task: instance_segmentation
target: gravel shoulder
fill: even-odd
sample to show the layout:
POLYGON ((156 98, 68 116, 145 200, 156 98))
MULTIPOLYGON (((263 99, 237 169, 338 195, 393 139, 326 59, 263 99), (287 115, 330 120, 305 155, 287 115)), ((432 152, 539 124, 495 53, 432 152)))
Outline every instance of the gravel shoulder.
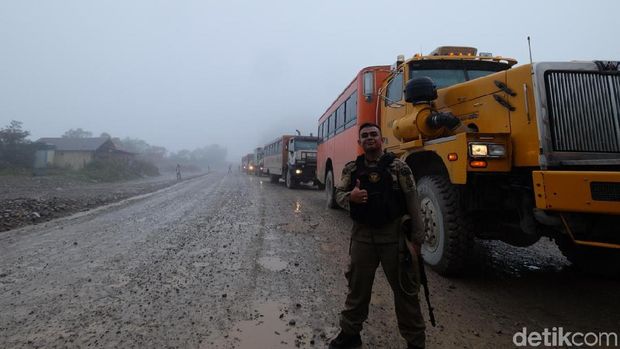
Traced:
MULTIPOLYGON (((27 176, 0 176, 0 232, 5 231, 32 224, 36 224, 122 200, 131 197, 155 191, 177 183, 174 173, 164 173, 159 176, 127 181, 103 183, 87 181, 65 176, 43 176, 39 177, 27 176)), ((201 174, 195 174, 187 178, 191 178, 201 174)))

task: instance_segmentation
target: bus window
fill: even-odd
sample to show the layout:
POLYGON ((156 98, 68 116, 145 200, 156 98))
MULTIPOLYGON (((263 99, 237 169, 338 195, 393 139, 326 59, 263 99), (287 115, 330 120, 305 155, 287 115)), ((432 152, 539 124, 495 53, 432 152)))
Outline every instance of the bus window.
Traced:
POLYGON ((328 138, 329 138, 333 135, 334 131, 334 123, 335 115, 333 114, 329 116, 328 121, 328 138))
POLYGON ((338 133, 344 130, 344 126, 345 122, 344 117, 345 119, 345 104, 343 103, 337 108, 336 113, 336 133, 338 133))
POLYGON ((399 103, 403 97, 403 75, 402 71, 399 71, 390 82, 387 87, 385 102, 386 107, 387 106, 399 103))
POLYGON ((352 95, 347 99, 346 104, 345 113, 346 111, 345 124, 345 128, 348 128, 355 124, 355 123, 357 119, 357 91, 354 91, 352 95))
POLYGON ((364 96, 366 101, 369 102, 371 101, 374 90, 374 72, 370 71, 368 71, 364 73, 363 78, 364 96))
POLYGON ((328 133, 328 118, 326 118, 323 122, 323 140, 327 140, 329 138, 328 133))

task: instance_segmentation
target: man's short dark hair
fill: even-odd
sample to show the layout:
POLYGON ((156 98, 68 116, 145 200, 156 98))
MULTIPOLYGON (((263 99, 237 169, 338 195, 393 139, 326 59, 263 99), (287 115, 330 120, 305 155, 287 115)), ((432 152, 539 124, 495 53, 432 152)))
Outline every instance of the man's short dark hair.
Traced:
POLYGON ((358 136, 362 129, 363 129, 367 127, 376 127, 380 132, 381 134, 381 130, 380 126, 374 123, 368 122, 361 124, 358 131, 358 136))

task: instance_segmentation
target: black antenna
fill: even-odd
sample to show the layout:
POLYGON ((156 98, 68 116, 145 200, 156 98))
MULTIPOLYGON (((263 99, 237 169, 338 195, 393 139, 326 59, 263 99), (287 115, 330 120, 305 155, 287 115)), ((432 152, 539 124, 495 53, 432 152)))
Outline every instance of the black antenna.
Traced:
POLYGON ((533 63, 532 56, 531 44, 530 40, 530 36, 528 36, 527 39, 528 43, 529 53, 530 63, 533 63))

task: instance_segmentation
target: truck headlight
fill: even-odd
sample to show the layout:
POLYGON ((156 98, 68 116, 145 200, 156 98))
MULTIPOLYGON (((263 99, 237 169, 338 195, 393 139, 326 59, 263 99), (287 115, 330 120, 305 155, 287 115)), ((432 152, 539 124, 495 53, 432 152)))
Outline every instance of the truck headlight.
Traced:
POLYGON ((501 144, 496 144, 474 143, 469 143, 469 152, 471 157, 476 158, 482 158, 484 157, 495 158, 506 157, 506 149, 505 145, 501 144))
POLYGON ((302 174, 302 170, 301 169, 297 169, 296 168, 295 173, 299 175, 300 174, 302 174))
POLYGON ((488 156, 493 157, 505 157, 506 155, 506 149, 504 145, 502 144, 489 144, 488 147, 488 156))
POLYGON ((488 154, 488 146, 485 144, 470 144, 470 155, 473 157, 486 157, 488 154))

